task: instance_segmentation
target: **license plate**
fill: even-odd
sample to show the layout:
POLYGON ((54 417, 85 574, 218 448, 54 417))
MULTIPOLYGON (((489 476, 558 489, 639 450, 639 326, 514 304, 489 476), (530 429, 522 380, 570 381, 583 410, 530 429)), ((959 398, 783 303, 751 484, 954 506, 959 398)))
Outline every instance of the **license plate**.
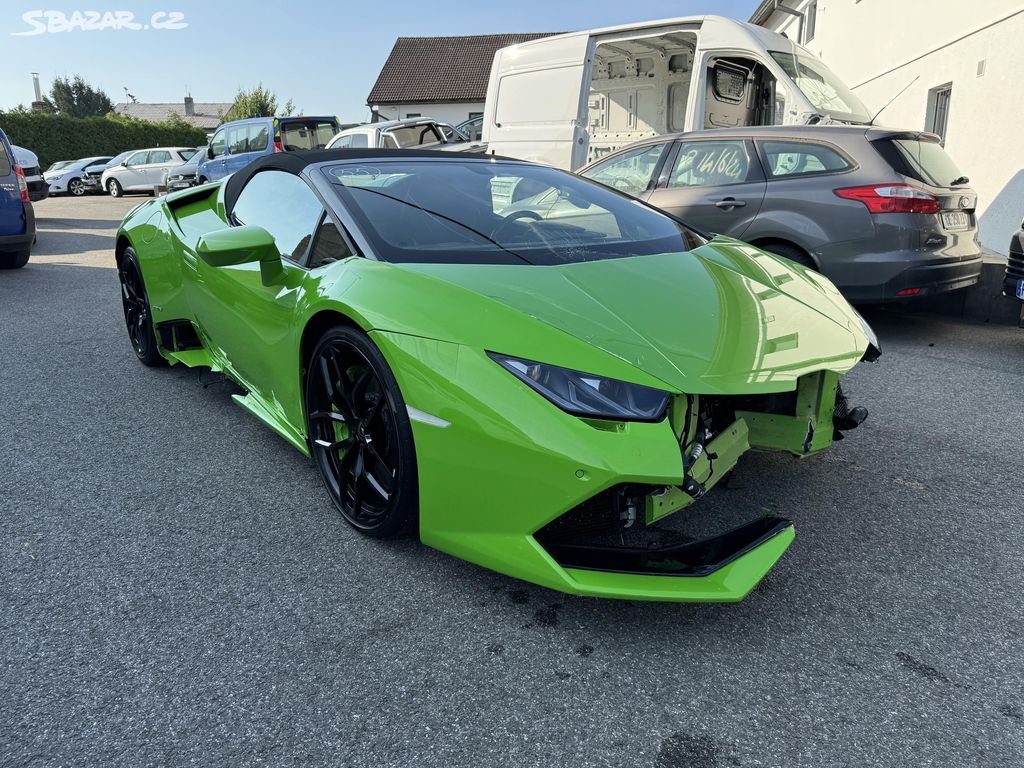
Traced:
POLYGON ((942 212, 941 217, 943 227, 947 230, 964 230, 969 229, 971 224, 970 215, 964 212, 942 212))
POLYGON ((1016 297, 1019 299, 1024 300, 1024 279, 1018 279, 1016 287, 1016 297))

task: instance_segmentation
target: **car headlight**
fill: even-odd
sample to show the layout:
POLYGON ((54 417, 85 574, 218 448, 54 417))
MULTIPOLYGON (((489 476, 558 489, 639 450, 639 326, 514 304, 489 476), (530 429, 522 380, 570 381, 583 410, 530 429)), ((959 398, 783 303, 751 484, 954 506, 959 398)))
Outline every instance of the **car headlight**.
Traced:
POLYGON ((659 421, 664 417, 670 396, 666 391, 551 365, 488 352, 489 357, 561 409, 573 415, 603 419, 638 421, 659 421))
POLYGON ((880 344, 877 335, 869 324, 857 310, 850 307, 859 321, 863 332, 872 346, 879 352, 881 352, 880 344))

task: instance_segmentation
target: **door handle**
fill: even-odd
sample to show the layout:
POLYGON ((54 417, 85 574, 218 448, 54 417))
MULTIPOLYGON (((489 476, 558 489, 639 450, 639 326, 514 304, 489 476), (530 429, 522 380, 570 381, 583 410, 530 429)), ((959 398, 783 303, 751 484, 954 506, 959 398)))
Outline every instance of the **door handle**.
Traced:
POLYGON ((747 203, 741 200, 737 200, 731 197, 727 197, 714 203, 717 208, 728 209, 736 207, 744 207, 747 203))

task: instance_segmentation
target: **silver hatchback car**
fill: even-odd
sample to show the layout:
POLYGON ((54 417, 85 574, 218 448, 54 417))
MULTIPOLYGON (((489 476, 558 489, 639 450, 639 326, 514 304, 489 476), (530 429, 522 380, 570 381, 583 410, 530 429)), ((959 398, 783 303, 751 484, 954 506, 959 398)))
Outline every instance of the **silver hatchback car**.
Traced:
POLYGON ((982 251, 977 239, 976 194, 933 134, 858 126, 776 126, 713 130, 661 136, 634 144, 588 165, 579 174, 635 196, 699 228, 740 239, 814 268, 830 278, 850 301, 862 303, 907 299, 965 288, 979 281, 982 251))

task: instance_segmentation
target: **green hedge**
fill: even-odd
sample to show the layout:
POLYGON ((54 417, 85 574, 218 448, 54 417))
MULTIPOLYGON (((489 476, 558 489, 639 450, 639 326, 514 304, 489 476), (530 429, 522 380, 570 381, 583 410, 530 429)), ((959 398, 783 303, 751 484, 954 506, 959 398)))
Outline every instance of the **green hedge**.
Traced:
POLYGON ((162 146, 201 146, 207 143, 206 133, 181 121, 157 123, 110 115, 106 117, 76 118, 33 112, 0 112, 0 125, 10 141, 35 153, 44 169, 54 162, 103 155, 115 155, 128 150, 162 146))

